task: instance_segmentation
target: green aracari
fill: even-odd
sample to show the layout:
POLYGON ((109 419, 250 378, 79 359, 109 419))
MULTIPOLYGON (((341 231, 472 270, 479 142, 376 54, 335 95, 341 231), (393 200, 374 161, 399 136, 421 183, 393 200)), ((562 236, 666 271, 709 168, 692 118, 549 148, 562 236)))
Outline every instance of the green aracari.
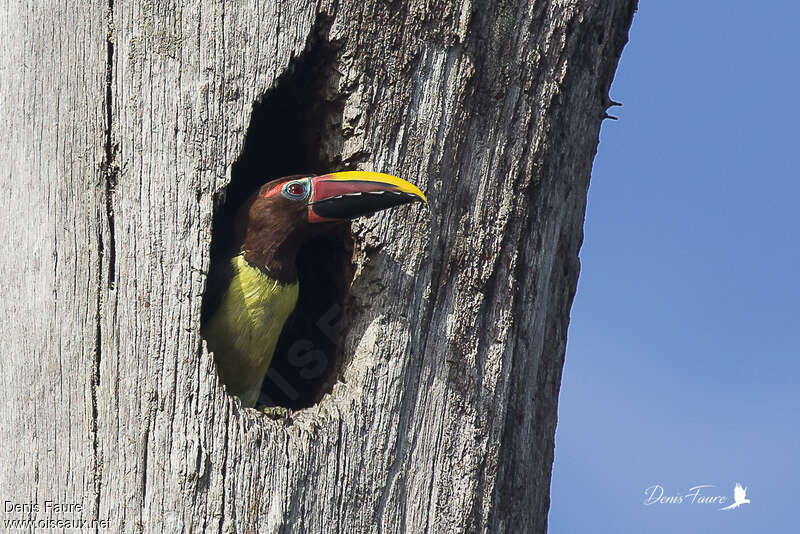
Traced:
POLYGON ((332 226, 362 216, 415 201, 427 202, 425 195, 415 185, 394 176, 372 172, 348 171, 316 176, 290 176, 271 181, 261 186, 237 211, 233 223, 233 250, 239 252, 227 261, 213 265, 208 277, 206 298, 213 302, 213 309, 204 312, 201 332, 214 356, 221 379, 230 394, 238 396, 245 407, 255 406, 283 326, 295 308, 299 290, 296 265, 296 253, 308 240, 331 230, 332 226))

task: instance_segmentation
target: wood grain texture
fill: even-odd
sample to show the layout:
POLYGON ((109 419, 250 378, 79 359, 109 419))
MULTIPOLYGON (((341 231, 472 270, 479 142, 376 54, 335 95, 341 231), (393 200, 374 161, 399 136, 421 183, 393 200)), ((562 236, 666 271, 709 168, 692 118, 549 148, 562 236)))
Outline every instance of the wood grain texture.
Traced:
POLYGON ((53 500, 84 503, 83 519, 100 518, 124 532, 546 532, 557 400, 571 303, 575 291, 587 187, 610 84, 635 8, 635 0, 382 2, 378 0, 238 3, 139 0, 98 5, 79 2, 9 3, 0 37, 0 80, 3 249, 2 311, 7 331, 0 368, 3 384, 0 493, 15 502, 53 500), (410 206, 353 222, 355 273, 348 300, 340 379, 321 402, 281 423, 242 408, 225 393, 199 333, 200 309, 208 265, 214 195, 225 187, 244 143, 253 105, 315 47, 325 47, 324 83, 319 93, 319 161, 395 174, 419 184, 431 202, 430 213, 410 206))
POLYGON ((2 519, 22 518, 22 514, 6 513, 5 504, 41 503, 45 500, 82 502, 87 520, 97 516, 100 437, 96 427, 96 397, 98 326, 101 314, 98 286, 105 285, 102 275, 107 257, 102 251, 107 242, 103 170, 105 158, 106 15, 81 2, 7 2, 3 3, 0 37, 0 174, 3 183, 0 195, 0 262, 0 315, 5 332, 0 360, 1 400, 0 451, 0 497, 4 502, 2 519))

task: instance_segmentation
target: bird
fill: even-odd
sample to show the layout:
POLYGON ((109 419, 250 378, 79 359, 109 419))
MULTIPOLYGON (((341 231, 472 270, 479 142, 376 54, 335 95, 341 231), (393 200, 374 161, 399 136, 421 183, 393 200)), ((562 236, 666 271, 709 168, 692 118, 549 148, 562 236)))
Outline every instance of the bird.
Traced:
POLYGON ((278 340, 284 325, 296 306, 299 289, 296 264, 296 253, 308 240, 330 231, 337 225, 352 219, 416 201, 427 204, 427 199, 420 189, 408 181, 384 173, 359 171, 344 171, 321 175, 292 175, 267 182, 257 189, 236 211, 233 220, 231 256, 211 267, 207 279, 206 299, 210 304, 204 307, 201 323, 201 334, 214 357, 220 377, 230 394, 238 396, 245 407, 255 407, 278 340))
POLYGON ((727 510, 734 509, 745 503, 750 503, 750 500, 746 498, 746 492, 747 488, 743 488, 740 483, 736 483, 734 490, 734 503, 726 507, 720 508, 720 510, 727 510))

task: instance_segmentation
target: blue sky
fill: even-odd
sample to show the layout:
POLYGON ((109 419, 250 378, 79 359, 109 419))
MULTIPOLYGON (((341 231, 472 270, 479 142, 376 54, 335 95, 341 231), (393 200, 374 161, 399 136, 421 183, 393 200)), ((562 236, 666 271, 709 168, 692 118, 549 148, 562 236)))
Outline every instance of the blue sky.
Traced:
POLYGON ((625 105, 612 111, 621 120, 604 122, 590 187, 580 281, 572 312, 560 402, 549 521, 551 533, 800 533, 800 331, 800 240, 798 236, 800 125, 800 40, 797 36, 800 4, 789 2, 698 1, 643 1, 640 5, 610 95, 625 105), (736 481, 747 487, 751 502, 734 511, 717 511, 718 505, 682 504, 643 505, 645 488, 657 484, 670 496, 686 494, 693 485, 712 484, 703 494, 732 496, 736 481))

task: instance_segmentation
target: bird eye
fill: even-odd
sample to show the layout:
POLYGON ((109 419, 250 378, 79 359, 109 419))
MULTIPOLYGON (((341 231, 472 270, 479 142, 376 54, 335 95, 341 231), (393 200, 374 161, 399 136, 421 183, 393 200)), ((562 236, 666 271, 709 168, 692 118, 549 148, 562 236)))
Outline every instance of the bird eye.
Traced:
POLYGON ((282 189, 283 196, 291 200, 301 200, 307 197, 309 188, 307 179, 289 182, 284 185, 282 189))

